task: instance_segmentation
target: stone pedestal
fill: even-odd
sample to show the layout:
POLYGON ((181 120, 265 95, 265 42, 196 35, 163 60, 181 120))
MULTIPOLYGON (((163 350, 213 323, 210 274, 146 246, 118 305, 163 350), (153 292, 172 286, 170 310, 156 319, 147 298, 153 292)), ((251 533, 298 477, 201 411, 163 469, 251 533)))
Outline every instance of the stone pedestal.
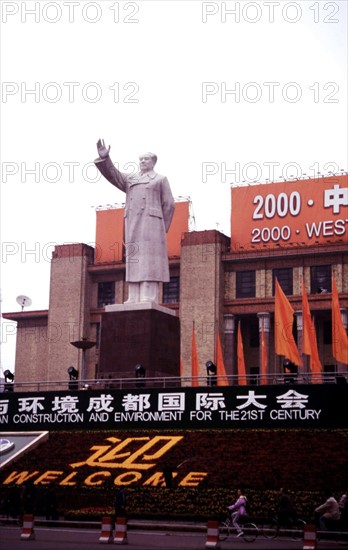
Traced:
POLYGON ((146 378, 180 376, 180 322, 174 311, 154 303, 108 305, 102 315, 101 329, 100 360, 98 377, 103 379, 114 378, 135 378, 135 365, 140 364, 146 369, 146 378))

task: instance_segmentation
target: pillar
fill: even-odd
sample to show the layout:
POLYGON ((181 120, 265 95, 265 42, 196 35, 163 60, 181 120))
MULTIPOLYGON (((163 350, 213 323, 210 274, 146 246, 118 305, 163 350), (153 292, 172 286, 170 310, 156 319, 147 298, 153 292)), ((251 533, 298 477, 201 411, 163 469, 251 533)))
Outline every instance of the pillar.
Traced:
POLYGON ((206 376, 205 362, 209 360, 214 361, 215 354, 216 328, 222 326, 223 312, 224 284, 224 275, 222 259, 222 254, 227 250, 229 243, 229 238, 214 230, 184 233, 181 246, 180 281, 180 315, 181 337, 181 355, 183 363, 185 376, 191 376, 191 354, 192 350, 191 341, 193 322, 195 327, 195 335, 200 368, 199 372, 200 376, 206 376))
POLYGON ((225 352, 224 357, 226 372, 228 375, 232 375, 237 374, 237 368, 235 362, 235 316, 232 314, 224 314, 224 348, 225 352))
POLYGON ((295 313, 296 322, 297 330, 297 345, 299 352, 300 356, 302 359, 303 367, 298 366, 298 372, 308 373, 310 370, 309 357, 305 355, 302 354, 303 332, 303 321, 302 310, 296 310, 295 313))
POLYGON ((259 339, 260 343, 259 348, 259 374, 262 375, 262 326, 263 326, 265 342, 267 354, 267 368, 266 372, 268 376, 266 383, 271 383, 271 379, 270 374, 274 374, 270 364, 270 312, 260 312, 257 314, 259 322, 259 339))

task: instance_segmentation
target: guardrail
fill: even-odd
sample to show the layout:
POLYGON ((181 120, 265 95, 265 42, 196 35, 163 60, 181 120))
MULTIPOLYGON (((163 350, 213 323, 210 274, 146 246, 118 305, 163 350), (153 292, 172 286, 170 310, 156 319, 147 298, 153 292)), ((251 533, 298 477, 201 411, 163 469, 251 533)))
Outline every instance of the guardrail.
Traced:
POLYGON ((43 380, 23 382, 0 382, 0 392, 9 392, 14 391, 21 392, 70 390, 71 391, 85 390, 132 389, 151 388, 206 387, 230 386, 247 385, 251 386, 272 385, 280 385, 285 384, 289 385, 302 384, 347 384, 347 375, 342 374, 338 375, 329 374, 317 375, 312 375, 308 373, 294 374, 275 373, 264 376, 252 374, 241 377, 237 375, 217 376, 200 376, 194 377, 190 376, 176 377, 112 378, 105 379, 101 378, 95 379, 88 379, 84 381, 78 380, 65 380, 43 381, 43 380))

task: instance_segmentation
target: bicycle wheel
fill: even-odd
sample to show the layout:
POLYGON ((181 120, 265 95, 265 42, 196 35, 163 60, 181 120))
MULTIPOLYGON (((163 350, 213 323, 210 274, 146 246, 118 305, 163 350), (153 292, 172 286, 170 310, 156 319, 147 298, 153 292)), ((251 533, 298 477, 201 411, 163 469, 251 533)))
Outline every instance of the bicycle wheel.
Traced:
POLYGON ((263 524, 262 532, 264 537, 269 539, 273 539, 277 537, 279 533, 279 526, 278 522, 274 519, 273 521, 272 519, 267 522, 263 524))
POLYGON ((254 542, 255 540, 258 536, 258 529, 256 525, 252 523, 246 523, 242 526, 243 534, 243 539, 247 542, 254 542))
POLYGON ((304 528, 306 524, 306 522, 300 519, 296 519, 298 520, 295 520, 291 530, 291 535, 293 540, 299 540, 303 539, 304 535, 304 528))
POLYGON ((231 533, 231 526, 229 522, 227 521, 223 521, 225 522, 220 523, 219 530, 219 539, 222 541, 226 540, 230 535, 231 533))

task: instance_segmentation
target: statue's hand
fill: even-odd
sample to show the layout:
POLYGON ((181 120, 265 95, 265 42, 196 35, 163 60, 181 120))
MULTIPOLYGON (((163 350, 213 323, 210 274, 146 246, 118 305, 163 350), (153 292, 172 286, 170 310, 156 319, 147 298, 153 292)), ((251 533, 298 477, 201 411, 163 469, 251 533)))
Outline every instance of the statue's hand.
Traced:
POLYGON ((97 146, 99 157, 104 159, 104 158, 108 157, 110 149, 110 145, 108 148, 105 146, 104 140, 99 139, 97 143, 97 146))

